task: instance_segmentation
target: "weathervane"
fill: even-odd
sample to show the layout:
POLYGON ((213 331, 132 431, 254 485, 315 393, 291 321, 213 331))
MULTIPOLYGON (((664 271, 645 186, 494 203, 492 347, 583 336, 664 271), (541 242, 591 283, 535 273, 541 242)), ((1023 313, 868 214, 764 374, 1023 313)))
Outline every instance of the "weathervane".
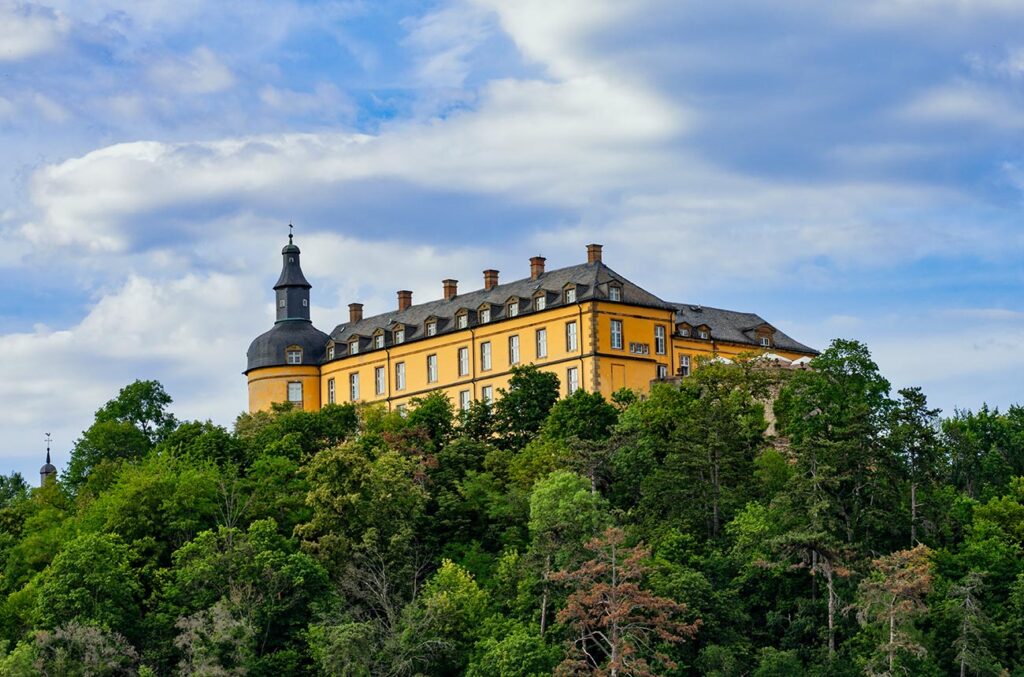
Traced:
POLYGON ((288 226, 289 228, 289 244, 292 244, 293 232, 293 226, 290 222, 288 226))
POLYGON ((51 443, 52 438, 50 432, 45 433, 46 449, 47 451, 46 462, 48 465, 51 461, 50 457, 51 443))

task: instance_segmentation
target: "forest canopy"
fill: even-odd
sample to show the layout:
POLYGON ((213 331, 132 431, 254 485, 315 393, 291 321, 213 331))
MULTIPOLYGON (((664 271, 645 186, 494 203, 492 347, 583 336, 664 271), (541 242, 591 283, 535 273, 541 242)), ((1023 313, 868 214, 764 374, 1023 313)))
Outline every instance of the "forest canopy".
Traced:
POLYGON ((611 401, 582 390, 560 400, 558 379, 532 367, 516 368, 507 393, 458 412, 440 391, 418 398, 403 415, 377 406, 330 405, 314 413, 277 408, 239 416, 231 431, 207 421, 179 421, 170 413, 171 397, 157 381, 136 381, 98 409, 57 480, 32 489, 19 474, 0 476, 0 675, 587 675, 1024 675, 1024 407, 956 411, 944 418, 918 387, 893 391, 863 344, 839 339, 803 370, 782 369, 757 359, 702 364, 688 378, 653 384, 649 393, 618 392, 611 401))

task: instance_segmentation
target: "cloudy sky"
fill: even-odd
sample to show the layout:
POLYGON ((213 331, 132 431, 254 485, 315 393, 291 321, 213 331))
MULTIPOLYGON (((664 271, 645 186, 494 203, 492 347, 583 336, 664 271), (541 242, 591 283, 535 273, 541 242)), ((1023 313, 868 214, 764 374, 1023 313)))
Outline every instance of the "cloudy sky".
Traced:
POLYGON ((709 2, 639 0, 239 1, 0 0, 0 471, 36 476, 46 431, 53 432, 58 467, 97 407, 134 378, 159 378, 173 395, 176 414, 229 425, 246 404, 243 357, 249 340, 273 322, 272 292, 289 221, 294 223, 313 291, 313 322, 327 331, 359 300, 370 314, 391 308, 396 288, 411 288, 419 300, 439 297, 445 276, 478 288, 483 268, 499 268, 504 280, 527 275, 529 255, 544 254, 552 267, 584 261, 586 242, 603 242, 608 265, 666 299, 757 312, 791 335, 820 349, 836 336, 864 339, 894 386, 920 385, 943 410, 1023 402, 1024 362, 1024 4, 1018 0, 812 0, 709 2))

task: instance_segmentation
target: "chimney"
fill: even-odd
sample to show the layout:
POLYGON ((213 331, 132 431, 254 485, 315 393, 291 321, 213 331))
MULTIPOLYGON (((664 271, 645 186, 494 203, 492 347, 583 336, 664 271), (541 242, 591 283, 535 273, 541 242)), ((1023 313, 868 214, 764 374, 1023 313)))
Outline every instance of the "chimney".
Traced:
POLYGON ((453 279, 446 279, 442 281, 443 289, 444 299, 448 301, 452 300, 457 294, 457 287, 458 281, 453 279))
POLYGON ((603 248, 601 244, 587 244, 587 254, 588 264, 598 263, 602 262, 602 250, 603 248))
POLYGON ((541 256, 535 256, 530 259, 531 279, 535 280, 543 274, 545 270, 545 258, 541 256))
POLYGON ((349 311, 350 323, 355 323, 361 321, 363 318, 363 304, 359 303, 350 303, 348 307, 349 311))
POLYGON ((484 279, 484 289, 489 291, 498 285, 499 270, 488 269, 483 271, 484 279))
POLYGON ((398 310, 401 311, 408 309, 412 304, 412 291, 406 290, 401 290, 397 292, 398 302, 398 310))

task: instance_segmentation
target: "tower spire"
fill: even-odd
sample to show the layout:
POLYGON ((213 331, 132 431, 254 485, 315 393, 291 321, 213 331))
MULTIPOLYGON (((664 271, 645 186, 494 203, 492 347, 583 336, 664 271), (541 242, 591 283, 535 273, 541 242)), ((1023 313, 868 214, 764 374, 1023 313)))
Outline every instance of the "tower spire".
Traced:
POLYGON ((46 451, 46 463, 40 469, 40 487, 51 481, 55 481, 57 472, 56 467, 51 464, 51 443, 52 439, 51 434, 48 432, 45 433, 46 451))

